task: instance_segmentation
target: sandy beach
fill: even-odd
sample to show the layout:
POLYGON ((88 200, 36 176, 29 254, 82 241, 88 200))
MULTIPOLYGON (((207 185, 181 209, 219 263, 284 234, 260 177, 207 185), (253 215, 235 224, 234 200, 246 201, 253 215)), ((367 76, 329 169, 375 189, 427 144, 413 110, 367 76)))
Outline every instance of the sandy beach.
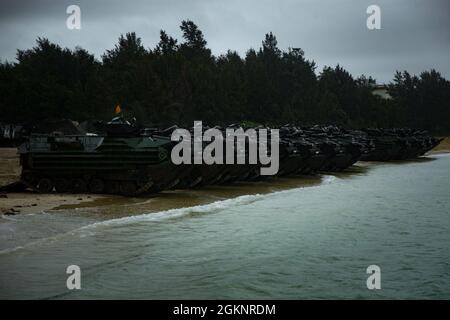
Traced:
POLYGON ((440 137, 445 139, 437 146, 432 150, 428 153, 430 154, 445 153, 446 153, 450 152, 450 137, 440 137))

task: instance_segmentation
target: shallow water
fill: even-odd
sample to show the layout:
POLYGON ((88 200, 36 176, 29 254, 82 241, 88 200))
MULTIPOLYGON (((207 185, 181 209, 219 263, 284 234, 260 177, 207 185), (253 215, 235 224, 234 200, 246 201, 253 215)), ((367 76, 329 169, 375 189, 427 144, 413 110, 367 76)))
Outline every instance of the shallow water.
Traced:
POLYGON ((94 210, 86 208, 75 209, 71 208, 39 215, 17 216, 18 221, 0 225, 3 241, 9 245, 0 253, 0 298, 140 298, 163 299, 167 298, 284 299, 315 298, 450 298, 450 200, 450 155, 437 155, 416 161, 390 164, 359 164, 347 173, 310 179, 306 187, 297 180, 267 182, 262 184, 210 189, 196 192, 172 193, 150 199, 115 200, 94 210), (82 273, 82 290, 69 291, 66 287, 66 267, 72 264, 80 265, 82 273), (381 268, 382 289, 373 291, 366 289, 366 268, 373 263, 381 268), (129 216, 129 211, 144 210, 152 213, 129 216), (112 208, 116 210, 110 216, 104 213, 112 208))

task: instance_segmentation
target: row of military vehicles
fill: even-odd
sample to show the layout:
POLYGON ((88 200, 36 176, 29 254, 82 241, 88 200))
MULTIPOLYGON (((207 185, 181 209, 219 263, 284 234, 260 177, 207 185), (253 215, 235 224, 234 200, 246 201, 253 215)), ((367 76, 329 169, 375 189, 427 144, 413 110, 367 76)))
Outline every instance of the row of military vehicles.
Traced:
MULTIPOLYGON (((144 128, 118 117, 107 123, 97 121, 87 130, 75 125, 68 130, 57 131, 57 126, 46 133, 36 128, 30 128, 25 140, 18 148, 22 170, 20 185, 37 192, 119 194, 129 196, 135 196, 173 189, 197 188, 207 185, 221 185, 241 181, 254 181, 268 178, 260 173, 261 164, 240 164, 174 164, 171 159, 171 150, 178 142, 170 140, 176 126, 166 129, 144 128)), ((326 172, 335 172, 344 170, 358 161, 384 161, 412 159, 421 156, 439 144, 441 140, 430 136, 427 132, 409 129, 377 129, 347 130, 334 126, 316 126, 304 128, 293 125, 285 125, 279 129, 279 168, 276 175, 281 177, 326 172)), ((228 128, 214 127, 224 132, 228 128)), ((249 148, 244 146, 247 159, 249 148)), ((231 125, 235 129, 241 126, 231 125)), ((45 126, 47 132, 50 126, 45 126)))

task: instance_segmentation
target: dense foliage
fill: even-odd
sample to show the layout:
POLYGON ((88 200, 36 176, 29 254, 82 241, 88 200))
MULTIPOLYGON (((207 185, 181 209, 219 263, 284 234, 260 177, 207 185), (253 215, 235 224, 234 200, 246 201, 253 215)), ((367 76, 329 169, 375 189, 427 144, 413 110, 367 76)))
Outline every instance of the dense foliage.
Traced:
POLYGON ((362 76, 356 79, 340 66, 326 67, 317 75, 315 62, 306 60, 301 49, 279 50, 275 36, 271 33, 267 34, 259 50, 250 49, 243 58, 231 50, 218 57, 213 56, 201 31, 192 21, 182 21, 183 43, 161 31, 159 44, 153 49, 146 49, 134 32, 121 36, 115 47, 104 54, 99 61, 84 49, 68 50, 39 37, 34 48, 17 52, 17 63, 0 63, 0 122, 19 122, 49 118, 68 118, 80 121, 91 118, 100 119, 110 119, 115 106, 119 103, 127 114, 133 115, 145 124, 167 125, 175 123, 182 125, 192 124, 192 120, 202 120, 208 123, 250 122, 272 124, 296 123, 306 125, 315 123, 336 124, 352 127, 373 126, 409 126, 450 133, 450 82, 433 69, 414 77, 406 72, 396 74, 388 89, 393 99, 383 99, 371 93, 376 80, 362 76))

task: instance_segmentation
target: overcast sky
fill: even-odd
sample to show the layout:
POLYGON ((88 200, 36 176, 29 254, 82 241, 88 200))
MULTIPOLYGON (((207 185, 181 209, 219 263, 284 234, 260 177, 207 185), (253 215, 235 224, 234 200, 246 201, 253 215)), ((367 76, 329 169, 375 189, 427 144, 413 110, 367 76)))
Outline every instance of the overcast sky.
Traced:
POLYGON ((159 30, 163 29, 176 38, 181 39, 180 22, 185 19, 191 19, 200 27, 214 54, 224 53, 229 49, 236 50, 243 56, 249 48, 259 48, 266 32, 272 31, 277 37, 280 48, 297 47, 304 49, 307 58, 316 61, 320 70, 325 65, 333 66, 339 63, 356 76, 363 74, 374 76, 380 83, 391 81, 395 70, 406 70, 417 74, 424 70, 435 68, 450 80, 450 0, 231 0, 87 0, 83 1, 67 0, 41 0, 37 1, 15 0, 0 0, 0 59, 14 61, 17 49, 26 49, 33 46, 37 37, 45 37, 58 44, 72 48, 80 46, 95 54, 98 59, 105 50, 114 47, 120 34, 134 30, 142 39, 146 47, 153 48, 159 40, 159 30), (69 30, 66 26, 66 7, 72 4, 80 5, 81 11, 81 30, 69 30), (381 9, 381 30, 367 30, 367 6, 377 4, 381 9))

